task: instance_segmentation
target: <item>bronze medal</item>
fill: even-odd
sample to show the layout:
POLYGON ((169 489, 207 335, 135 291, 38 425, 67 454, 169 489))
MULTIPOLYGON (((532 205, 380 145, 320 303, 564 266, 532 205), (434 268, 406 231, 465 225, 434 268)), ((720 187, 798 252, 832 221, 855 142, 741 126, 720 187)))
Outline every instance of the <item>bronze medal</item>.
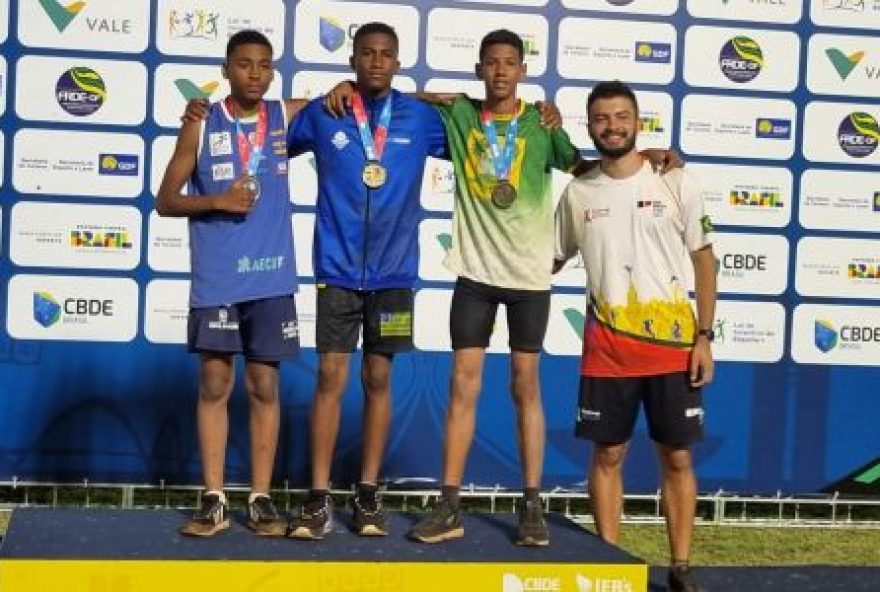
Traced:
POLYGON ((387 179, 387 172, 386 168, 376 161, 368 161, 364 167, 362 177, 364 184, 371 189, 376 189, 384 185, 387 179))
POLYGON ((517 190, 507 181, 499 181, 492 190, 491 199, 493 204, 500 209, 506 209, 510 208, 517 198, 517 190))

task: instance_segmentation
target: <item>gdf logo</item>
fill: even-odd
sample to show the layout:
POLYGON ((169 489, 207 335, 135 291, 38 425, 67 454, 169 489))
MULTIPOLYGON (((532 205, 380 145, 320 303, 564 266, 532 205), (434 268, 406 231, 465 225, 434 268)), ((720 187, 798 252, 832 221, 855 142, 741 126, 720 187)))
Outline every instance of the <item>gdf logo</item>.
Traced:
POLYGON ((862 112, 853 112, 841 121, 838 131, 838 142, 843 151, 848 155, 854 158, 864 158, 874 153, 880 140, 880 128, 877 121, 872 115, 862 112))
POLYGON ((748 83, 759 75, 764 63, 763 56, 760 46, 751 38, 744 36, 738 36, 731 39, 722 47, 719 57, 719 65, 722 72, 730 81, 737 83, 748 83))

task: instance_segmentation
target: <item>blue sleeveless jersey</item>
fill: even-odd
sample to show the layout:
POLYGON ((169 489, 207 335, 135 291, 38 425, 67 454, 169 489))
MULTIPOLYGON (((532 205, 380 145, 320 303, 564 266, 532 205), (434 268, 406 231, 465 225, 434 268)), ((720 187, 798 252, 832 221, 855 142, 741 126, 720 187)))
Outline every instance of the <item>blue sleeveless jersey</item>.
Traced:
MULTIPOLYGON (((247 215, 216 213, 190 218, 191 283, 190 306, 194 308, 218 306, 295 293, 297 287, 288 181, 286 127, 283 104, 277 101, 267 101, 267 134, 257 175, 261 188, 259 198, 247 215)), ((239 176, 246 172, 238 151, 235 122, 221 101, 209 107, 196 168, 189 182, 189 195, 210 195, 224 193, 239 176)), ((256 121, 242 122, 242 129, 247 135, 256 130, 256 121)))

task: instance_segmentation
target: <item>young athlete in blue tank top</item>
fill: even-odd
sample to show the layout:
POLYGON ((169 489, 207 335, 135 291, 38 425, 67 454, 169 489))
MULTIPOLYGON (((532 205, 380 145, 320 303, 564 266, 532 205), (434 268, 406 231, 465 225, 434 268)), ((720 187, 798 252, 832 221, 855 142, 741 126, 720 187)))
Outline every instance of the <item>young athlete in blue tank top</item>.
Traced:
POLYGON ((278 362, 296 357, 299 347, 297 316, 293 296, 297 288, 287 176, 286 126, 299 104, 263 100, 273 76, 272 46, 266 37, 255 31, 242 31, 230 37, 222 70, 230 85, 230 95, 224 100, 210 105, 205 122, 184 122, 158 194, 157 209, 160 215, 189 218, 191 262, 191 284, 188 349, 200 355, 200 377, 197 418, 205 488, 200 507, 181 529, 182 535, 211 536, 229 527, 228 508, 223 490, 225 452, 228 428, 227 404, 234 386, 234 355, 241 352, 245 358, 245 384, 250 403, 250 429, 252 456, 252 479, 248 510, 248 526, 262 536, 284 536, 287 526, 272 504, 269 490, 277 443, 280 412, 278 385, 278 362), (188 195, 180 194, 184 184, 188 184, 188 195))

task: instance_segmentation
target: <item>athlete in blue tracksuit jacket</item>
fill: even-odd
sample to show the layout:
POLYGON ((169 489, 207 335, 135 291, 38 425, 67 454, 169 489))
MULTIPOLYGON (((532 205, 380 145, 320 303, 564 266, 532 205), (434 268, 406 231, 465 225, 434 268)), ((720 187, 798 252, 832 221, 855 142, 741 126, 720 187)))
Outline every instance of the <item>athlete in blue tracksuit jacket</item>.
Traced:
POLYGON ((393 353, 412 349, 413 286, 418 270, 418 226, 420 219, 420 193, 426 156, 446 156, 446 137, 442 121, 434 108, 391 89, 391 81, 398 68, 398 40, 394 30, 381 22, 362 25, 354 36, 351 64, 356 73, 356 90, 363 106, 338 119, 326 112, 321 98, 311 102, 297 116, 288 133, 288 145, 292 155, 313 150, 319 179, 313 255, 317 294, 316 344, 320 362, 318 383, 312 408, 312 492, 299 515, 291 521, 290 536, 309 539, 322 538, 333 525, 329 488, 330 468, 339 424, 340 402, 348 377, 349 360, 363 325, 362 381, 366 395, 361 478, 354 504, 354 529, 362 535, 387 535, 387 522, 376 494, 376 482, 383 458, 390 417, 390 372, 393 353), (367 151, 374 142, 381 157, 367 158, 367 151), (378 145, 385 129, 388 135, 383 150, 378 145))

